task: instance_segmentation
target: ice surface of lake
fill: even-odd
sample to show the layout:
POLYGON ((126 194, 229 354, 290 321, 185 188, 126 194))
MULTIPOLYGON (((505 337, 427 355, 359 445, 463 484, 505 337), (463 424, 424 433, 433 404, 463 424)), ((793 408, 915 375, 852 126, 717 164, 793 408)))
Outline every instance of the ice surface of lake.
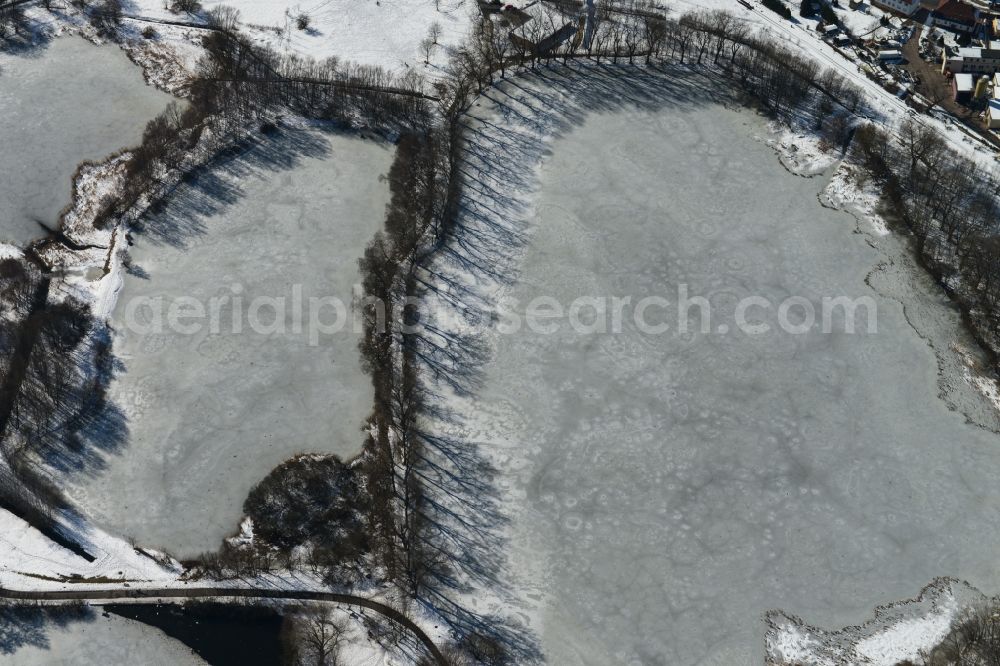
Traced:
POLYGON ((97 161, 118 150, 137 144, 147 121, 161 112, 172 97, 144 83, 142 72, 115 46, 98 47, 78 37, 62 37, 45 46, 13 54, 0 52, 0 175, 0 242, 23 244, 45 235, 37 220, 55 228, 61 210, 70 202, 72 190, 71 178, 78 164, 86 160, 97 161))
MULTIPOLYGON (((110 531, 185 556, 213 549, 239 526, 243 501, 252 486, 283 461, 300 452, 336 453, 347 459, 361 450, 363 424, 373 404, 370 380, 362 371, 357 347, 360 336, 350 327, 309 344, 307 325, 300 334, 293 329, 293 291, 301 288, 302 298, 336 296, 351 306, 352 288, 359 280, 358 259, 383 222, 389 189, 381 177, 388 171, 392 153, 388 145, 318 130, 287 129, 237 157, 227 156, 180 188, 162 211, 145 219, 131 250, 133 274, 127 276, 112 323, 116 330, 115 353, 124 366, 110 389, 115 404, 123 413, 128 442, 86 473, 79 474, 74 492, 85 512, 110 531), (189 334, 166 325, 160 333, 143 325, 152 322, 145 307, 134 310, 141 328, 129 327, 128 304, 161 297, 167 305, 183 295, 209 306, 209 299, 220 298, 221 326, 214 332, 203 318, 200 332, 189 334), (269 328, 253 330, 249 324, 250 305, 257 299, 286 299, 285 335, 269 328), (240 328, 229 324, 239 296, 243 304, 240 328)), ((259 311, 259 322, 269 327, 276 319, 267 306, 259 311)), ((333 310, 323 310, 322 321, 333 322, 333 310)))
POLYGON ((183 643, 169 637, 160 630, 136 621, 111 614, 104 618, 100 610, 95 610, 85 619, 56 623, 51 621, 34 624, 7 623, 4 650, 0 655, 0 662, 10 666, 103 666, 107 664, 131 664, 185 666, 204 666, 205 662, 183 643))
MULTIPOLYGON (((763 660, 763 612, 778 607, 831 629, 862 621, 875 605, 916 593, 936 575, 958 575, 990 591, 1000 588, 1000 437, 965 422, 938 397, 937 361, 928 343, 907 322, 900 302, 882 296, 864 282, 880 261, 900 250, 893 237, 872 249, 850 215, 822 208, 816 198, 826 182, 789 175, 755 135, 767 132, 752 112, 699 103, 693 88, 636 109, 618 79, 586 85, 552 73, 553 89, 527 77, 489 96, 473 123, 471 154, 496 167, 479 173, 468 196, 487 204, 471 208, 504 210, 508 174, 531 173, 525 155, 543 156, 530 209, 523 260, 502 270, 519 278, 502 293, 524 305, 538 295, 566 304, 581 296, 662 296, 675 303, 680 284, 714 306, 710 334, 642 334, 627 316, 622 334, 489 335, 496 356, 485 368, 484 386, 465 405, 466 435, 495 454, 502 472, 499 483, 512 521, 511 570, 530 608, 549 664, 758 664, 763 660), (875 298, 878 333, 747 334, 717 328, 732 323, 735 304, 748 295, 779 303, 790 295, 809 299, 819 311, 821 297, 875 298), (573 125, 545 147, 531 137, 565 107, 573 125), (606 112, 564 101, 585 94, 606 112), (481 175, 499 172, 501 187, 481 175), (495 143, 523 154, 509 157, 495 143)), ((957 318, 940 292, 907 306, 923 325, 937 323, 943 337, 931 341, 942 351, 962 336, 957 318)), ((656 84, 675 86, 683 73, 656 84)))

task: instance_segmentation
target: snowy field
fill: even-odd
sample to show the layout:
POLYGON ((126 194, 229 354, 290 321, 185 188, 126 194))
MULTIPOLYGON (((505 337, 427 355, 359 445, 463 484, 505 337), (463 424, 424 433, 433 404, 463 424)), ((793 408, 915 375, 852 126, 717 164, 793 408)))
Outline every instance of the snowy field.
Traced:
POLYGON ((302 2, 263 0, 209 0, 204 3, 206 10, 223 4, 238 9, 249 33, 260 42, 285 51, 318 58, 336 56, 342 60, 371 65, 379 65, 398 72, 414 67, 430 76, 436 75, 447 61, 449 51, 462 43, 468 34, 472 16, 479 11, 474 0, 307 0, 302 2), (433 24, 440 25, 440 36, 429 65, 425 65, 420 45, 433 24), (297 28, 296 19, 302 13, 309 17, 309 27, 304 30, 297 28))
POLYGON ((95 46, 76 36, 54 39, 46 46, 18 54, 0 53, 0 142, 3 146, 0 155, 0 207, 4 212, 0 225, 0 242, 23 244, 45 235, 37 221, 56 228, 60 211, 71 200, 71 178, 78 164, 85 160, 99 160, 118 150, 139 143, 145 123, 160 112, 171 99, 168 95, 144 84, 142 74, 119 48, 95 46))
MULTIPOLYGON (((575 333, 564 324, 556 334, 488 332, 493 358, 452 402, 465 424, 440 426, 452 435, 483 443, 501 468, 500 490, 513 520, 511 573, 550 663, 760 664, 764 612, 776 607, 830 629, 859 622, 878 604, 913 595, 936 575, 956 575, 989 590, 1000 585, 995 555, 1000 544, 999 440, 941 400, 936 352, 968 343, 945 296, 928 288, 925 276, 878 268, 907 254, 895 238, 816 201, 828 181, 789 176, 765 142, 769 129, 751 111, 726 109, 715 82, 673 71, 662 75, 609 69, 587 85, 554 70, 489 91, 472 121, 465 243, 455 245, 463 261, 442 256, 432 270, 463 281, 467 291, 448 290, 448 297, 487 308, 501 301, 519 315, 535 296, 551 296, 566 307, 577 297, 665 296, 675 309, 680 284, 712 303, 711 332, 701 335, 696 318, 691 333, 641 333, 626 315, 622 333, 575 333), (734 306, 746 296, 761 296, 776 304, 793 295, 820 307, 822 297, 872 297, 877 307, 877 333, 844 333, 843 319, 835 316, 832 335, 817 329, 798 335, 778 331, 773 308, 763 319, 773 330, 756 337, 734 330, 734 306), (491 256, 495 262, 467 276, 475 256, 491 256), (920 334, 907 321, 903 307, 919 310, 920 334), (913 290, 893 279, 925 280, 913 290)), ((948 384, 951 405, 985 414, 982 397, 960 378, 948 384)))
MULTIPOLYGON (((301 452, 333 452, 347 459, 361 450, 363 421, 371 409, 370 379, 362 373, 357 345, 360 336, 349 326, 339 333, 319 336, 315 347, 309 344, 308 325, 299 333, 292 326, 295 293, 300 290, 305 316, 310 297, 340 297, 350 310, 353 286, 358 280, 357 260, 383 221, 389 191, 382 179, 392 159, 389 145, 309 128, 286 128, 237 157, 226 157, 174 193, 163 210, 144 220, 131 249, 131 265, 111 323, 115 330, 114 351, 122 366, 110 390, 116 409, 106 416, 104 449, 71 475, 82 510, 109 531, 186 556, 216 548, 222 538, 236 530, 249 488, 289 457, 301 452), (205 319, 182 319, 183 328, 171 326, 166 316, 158 333, 152 313, 166 314, 179 297, 192 297, 206 307, 205 319), (251 325, 251 306, 257 298, 286 300, 285 315, 276 318, 270 301, 265 301, 251 325), (217 327, 208 318, 213 296, 219 299, 217 327), (239 326, 232 325, 234 312, 241 312, 239 326), (200 321, 198 332, 185 330, 200 321)), ((337 315, 330 309, 319 310, 322 322, 332 323, 337 315)))
POLYGON ((34 609, 14 614, 15 621, 5 617, 0 644, 0 662, 10 666, 101 666, 107 664, 134 664, 184 666, 203 666, 205 662, 180 642, 167 636, 160 630, 133 620, 110 614, 105 617, 100 610, 89 610, 79 619, 64 620, 47 616, 34 609))

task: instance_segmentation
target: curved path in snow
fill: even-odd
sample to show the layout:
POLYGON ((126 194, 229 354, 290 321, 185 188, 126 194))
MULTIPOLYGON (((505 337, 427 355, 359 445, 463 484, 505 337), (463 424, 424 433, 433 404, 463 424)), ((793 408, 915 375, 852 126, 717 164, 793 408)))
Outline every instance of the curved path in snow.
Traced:
POLYGON ((103 602, 111 600, 179 600, 222 598, 242 598, 304 600, 335 603, 369 609, 403 626, 422 643, 440 666, 448 666, 448 662, 432 640, 419 626, 401 612, 385 604, 354 595, 305 590, 279 590, 251 588, 198 587, 190 588, 142 588, 118 587, 103 589, 32 590, 25 591, 0 588, 0 598, 18 601, 98 601, 103 602))

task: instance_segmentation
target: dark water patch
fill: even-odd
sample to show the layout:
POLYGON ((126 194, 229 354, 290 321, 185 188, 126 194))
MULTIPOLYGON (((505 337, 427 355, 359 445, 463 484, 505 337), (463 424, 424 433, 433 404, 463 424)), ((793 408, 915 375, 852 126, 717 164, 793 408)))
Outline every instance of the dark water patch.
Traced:
POLYGON ((212 603, 181 606, 172 604, 154 605, 110 605, 105 607, 108 612, 153 626, 185 644, 212 666, 245 666, 249 664, 281 664, 280 631, 283 617, 273 609, 212 603))

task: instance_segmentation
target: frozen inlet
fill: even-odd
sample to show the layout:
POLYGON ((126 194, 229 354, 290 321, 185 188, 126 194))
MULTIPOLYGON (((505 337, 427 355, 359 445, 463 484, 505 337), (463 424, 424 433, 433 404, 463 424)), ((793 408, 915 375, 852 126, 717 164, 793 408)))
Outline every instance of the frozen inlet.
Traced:
POLYGON ((113 152, 138 144, 147 121, 163 110, 172 97, 144 84, 141 70, 130 62, 121 50, 112 46, 97 47, 78 37, 64 37, 25 53, 0 53, 0 137, 0 212, 0 241, 22 245, 45 235, 42 224, 50 228, 58 226, 60 210, 71 201, 72 176, 79 162, 101 160, 113 152))

